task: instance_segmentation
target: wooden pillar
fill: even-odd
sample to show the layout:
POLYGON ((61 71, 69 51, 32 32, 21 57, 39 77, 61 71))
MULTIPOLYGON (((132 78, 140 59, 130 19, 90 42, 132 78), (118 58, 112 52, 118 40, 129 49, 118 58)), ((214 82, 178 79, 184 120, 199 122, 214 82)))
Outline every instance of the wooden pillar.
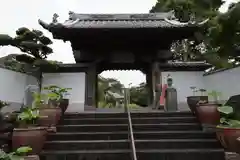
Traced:
POLYGON ((97 90, 97 78, 96 65, 92 65, 94 66, 89 67, 87 71, 86 71, 85 88, 85 105, 90 106, 96 107, 97 102, 96 98, 97 92, 96 94, 97 90))
POLYGON ((148 90, 148 96, 149 94, 148 99, 148 106, 151 106, 153 101, 153 90, 152 85, 153 87, 152 82, 152 74, 150 68, 149 71, 146 72, 146 82, 148 90))
POLYGON ((159 63, 158 62, 154 62, 152 65, 152 81, 153 95, 153 99, 152 103, 154 108, 158 107, 161 93, 161 90, 159 90, 159 84, 161 87, 162 83, 161 76, 161 72, 159 67, 159 63))

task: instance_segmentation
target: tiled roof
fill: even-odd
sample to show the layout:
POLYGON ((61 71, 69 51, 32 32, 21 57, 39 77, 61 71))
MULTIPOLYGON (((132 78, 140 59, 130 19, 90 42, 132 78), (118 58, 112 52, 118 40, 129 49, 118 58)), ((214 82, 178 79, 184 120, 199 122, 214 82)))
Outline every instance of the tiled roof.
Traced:
POLYGON ((174 20, 174 13, 172 12, 155 13, 145 14, 78 14, 71 12, 69 14, 69 19, 63 23, 59 23, 55 22, 55 23, 48 24, 40 20, 39 21, 40 25, 41 25, 46 29, 51 30, 51 28, 59 27, 70 28, 105 28, 137 28, 169 28, 190 27, 195 27, 205 23, 207 20, 203 22, 199 23, 192 22, 186 23, 181 23, 176 20, 174 20))
POLYGON ((126 20, 117 20, 119 21, 113 20, 104 21, 94 20, 88 20, 80 21, 80 20, 75 23, 73 23, 70 25, 67 24, 70 22, 62 24, 67 28, 69 27, 74 28, 171 28, 175 27, 175 26, 169 23, 164 20, 126 20))
POLYGON ((173 70, 178 71, 203 71, 211 67, 212 67, 212 65, 205 62, 199 61, 197 62, 173 62, 163 63, 159 64, 160 69, 167 71, 175 71, 173 70))

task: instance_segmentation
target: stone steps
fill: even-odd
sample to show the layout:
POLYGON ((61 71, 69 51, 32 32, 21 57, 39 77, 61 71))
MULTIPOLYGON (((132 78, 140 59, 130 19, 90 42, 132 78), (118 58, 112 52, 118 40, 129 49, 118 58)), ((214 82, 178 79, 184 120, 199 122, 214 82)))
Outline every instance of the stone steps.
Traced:
MULTIPOLYGON (((117 131, 128 131, 128 125, 126 124, 95 124, 91 125, 87 124, 88 125, 58 125, 57 127, 57 131, 60 132, 95 132, 102 131, 106 132, 117 131)), ((197 130, 201 128, 201 126, 197 123, 162 123, 158 124, 133 124, 133 130, 136 131, 157 131, 168 130, 166 131, 175 130, 197 130)))
MULTIPOLYGON (((57 127, 57 133, 52 133, 49 135, 43 151, 41 155, 41 160, 114 160, 132 160, 130 142, 128 138, 128 121, 125 113, 84 113, 82 114, 69 114, 64 116, 64 118, 57 127)), ((195 117, 194 117, 188 112, 172 112, 168 113, 158 112, 152 112, 150 113, 132 113, 133 131, 135 141, 136 153, 139 160, 204 160, 224 160, 224 152, 214 134, 203 132, 195 117)))
MULTIPOLYGON (((78 118, 82 119, 83 118, 125 118, 123 117, 127 118, 127 114, 125 113, 118 113, 109 112, 111 113, 106 112, 102 113, 100 112, 98 113, 77 113, 65 114, 63 118, 64 119, 74 119, 78 118)), ((192 113, 190 112, 141 112, 137 112, 135 113, 131 113, 131 117, 133 118, 154 117, 184 117, 191 116, 192 118, 192 113)))
MULTIPOLYGON (((182 149, 162 150, 164 149, 159 150, 155 150, 149 149, 151 150, 144 149, 146 150, 138 150, 136 151, 138 160, 224 160, 224 154, 223 149, 182 149)), ((70 150, 58 151, 59 150, 51 151, 46 151, 42 152, 41 160, 132 160, 131 155, 131 150, 129 149, 127 150, 73 150, 75 151, 70 150)))
MULTIPOLYGON (((135 141, 135 145, 137 149, 145 149, 147 146, 147 149, 176 149, 180 148, 182 149, 187 148, 185 149, 194 148, 212 148, 219 147, 219 144, 217 140, 213 139, 161 139, 155 140, 157 139, 151 140, 146 139, 144 140, 137 140, 135 141)), ((92 141, 87 140, 75 141, 77 140, 71 141, 48 141, 45 145, 44 149, 49 150, 53 148, 59 150, 64 150, 67 148, 70 150, 94 150, 96 149, 105 150, 113 148, 116 149, 126 149, 130 148, 130 142, 131 141, 122 139, 123 140, 90 140, 92 141)))
MULTIPOLYGON (((86 124, 126 124, 128 123, 128 119, 126 118, 89 118, 73 118, 75 119, 67 118, 69 119, 65 119, 60 122, 61 125, 67 125, 86 124)), ((178 123, 176 122, 188 123, 197 122, 196 118, 191 116, 187 117, 170 117, 172 118, 166 117, 148 117, 140 118, 142 117, 132 119, 132 123, 139 124, 144 124, 163 123, 178 123)))
MULTIPOLYGON (((71 132, 60 132, 49 134, 48 138, 49 140, 58 141, 63 141, 68 137, 67 141, 68 140, 97 140, 101 139, 102 140, 111 140, 124 139, 128 139, 128 132, 126 131, 122 131, 120 132, 71 132)), ((206 133, 196 130, 198 131, 148 131, 134 132, 134 135, 135 139, 172 139, 173 137, 176 139, 190 139, 188 138, 208 139, 215 138, 215 134, 211 133, 206 133)))

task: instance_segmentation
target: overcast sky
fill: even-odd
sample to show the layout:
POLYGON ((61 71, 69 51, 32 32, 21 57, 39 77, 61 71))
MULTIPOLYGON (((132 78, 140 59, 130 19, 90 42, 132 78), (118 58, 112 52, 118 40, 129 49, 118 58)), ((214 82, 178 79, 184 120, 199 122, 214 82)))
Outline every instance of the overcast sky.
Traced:
MULTIPOLYGON (((52 37, 50 33, 46 31, 39 26, 37 21, 39 18, 47 22, 52 22, 52 16, 55 12, 60 16, 58 21, 62 22, 68 19, 68 12, 73 11, 77 13, 147 13, 156 2, 158 0, 0 0, 0 17, 1 23, 0 28, 0 32, 6 34, 15 35, 15 30, 21 27, 26 27, 30 28, 39 29, 44 32, 47 36, 52 37)), ((65 63, 75 63, 72 52, 71 47, 69 42, 65 43, 60 40, 54 40, 54 44, 52 46, 54 53, 48 57, 50 58, 48 59, 61 61, 65 63)), ((113 77, 118 79, 125 85, 132 83, 136 85, 144 81, 145 81, 145 76, 139 72, 133 71, 120 71, 116 72, 112 71, 102 73, 103 77, 113 77)), ((12 53, 21 53, 18 49, 11 47, 2 47, 0 50, 0 57, 5 56, 12 53)))

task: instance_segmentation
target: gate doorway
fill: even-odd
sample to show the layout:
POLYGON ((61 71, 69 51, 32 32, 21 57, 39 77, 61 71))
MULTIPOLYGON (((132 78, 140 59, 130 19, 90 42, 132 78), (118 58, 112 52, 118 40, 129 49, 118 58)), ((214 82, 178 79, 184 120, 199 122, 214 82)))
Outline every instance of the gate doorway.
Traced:
POLYGON ((140 71, 135 70, 127 71, 118 71, 113 70, 109 71, 105 71, 98 75, 98 91, 97 95, 98 103, 98 108, 105 108, 103 109, 109 108, 124 109, 123 103, 124 101, 124 90, 126 87, 129 91, 128 99, 129 105, 128 107, 135 109, 139 109, 143 107, 147 107, 147 106, 152 103, 150 101, 151 97, 148 96, 152 94, 147 93, 150 92, 146 84, 146 76, 140 71))

